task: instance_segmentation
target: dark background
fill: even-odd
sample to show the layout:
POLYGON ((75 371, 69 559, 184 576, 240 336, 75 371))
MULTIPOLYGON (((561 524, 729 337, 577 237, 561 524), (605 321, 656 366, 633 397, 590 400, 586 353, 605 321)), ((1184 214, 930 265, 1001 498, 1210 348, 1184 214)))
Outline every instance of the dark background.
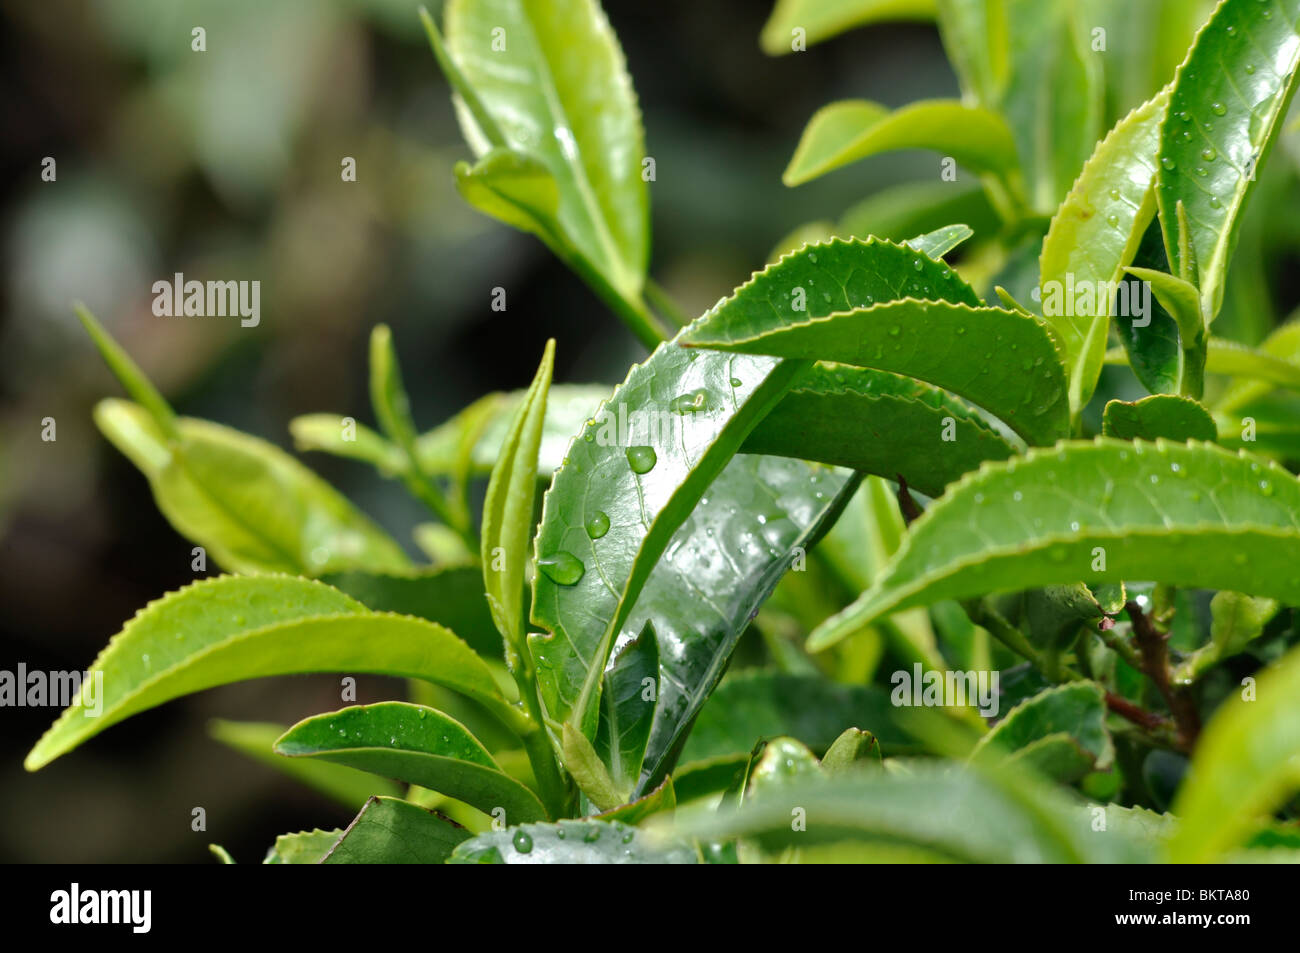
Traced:
MULTIPOLYGON (((289 447, 287 422, 300 413, 334 410, 372 423, 366 389, 366 339, 374 323, 392 325, 419 425, 430 427, 489 390, 526 386, 548 336, 558 338, 557 381, 619 381, 644 351, 602 305, 537 242, 480 216, 458 198, 450 170, 469 155, 415 13, 408 0, 116 0, 102 3, 5 1, 0 102, 4 147, 0 177, 0 669, 82 670, 138 607, 192 580, 189 544, 158 514, 144 478, 98 434, 89 416, 96 399, 121 394, 73 317, 71 301, 84 299, 182 413, 215 419, 289 447), (235 319, 154 317, 151 284, 178 271, 189 276, 260 279, 262 324, 244 330, 235 319), (340 182, 341 157, 357 158, 358 182, 340 182), (192 27, 207 29, 207 53, 190 51, 192 27), (491 288, 507 288, 508 311, 490 310, 491 288), (57 160, 57 182, 40 181, 44 156, 57 160), (57 441, 41 441, 41 419, 57 419, 57 441)), ((762 0, 606 1, 644 111, 648 153, 654 156, 652 273, 693 316, 762 267, 776 241, 800 223, 833 217, 883 185, 918 177, 915 155, 897 154, 860 163, 793 191, 779 177, 810 114, 832 99, 861 96, 891 105, 958 92, 932 26, 876 26, 780 59, 761 54, 756 39, 771 6, 762 0)), ((206 844, 222 843, 242 862, 257 861, 279 832, 345 825, 349 812, 210 740, 204 726, 212 717, 288 722, 338 706, 337 678, 269 679, 210 691, 130 719, 33 775, 20 762, 58 710, 0 708, 0 859, 12 861, 210 861, 206 844), (207 810, 207 831, 190 830, 193 807, 207 810)), ((306 460, 410 546, 409 527, 425 516, 402 492, 356 465, 311 454, 306 460)), ((401 687, 363 681, 360 701, 375 700, 401 687)))

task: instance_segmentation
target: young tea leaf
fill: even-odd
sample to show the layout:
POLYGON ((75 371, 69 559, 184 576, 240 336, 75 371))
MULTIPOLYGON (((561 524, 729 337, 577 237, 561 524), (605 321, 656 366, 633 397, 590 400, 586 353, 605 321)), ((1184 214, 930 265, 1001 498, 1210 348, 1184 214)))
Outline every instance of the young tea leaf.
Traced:
POLYGON ((935 0, 777 0, 775 7, 763 29, 759 43, 764 52, 772 56, 782 55, 828 39, 854 28, 880 22, 904 20, 932 20, 935 12, 935 0), (796 47, 795 39, 801 39, 805 45, 796 47))
POLYGON ((1217 440, 1218 433, 1213 419, 1205 408, 1190 398, 1164 394, 1150 396, 1134 402, 1114 400, 1108 402, 1103 413, 1103 435, 1127 440, 1141 439, 1151 441, 1161 438, 1182 442, 1190 440, 1212 442, 1217 440))
POLYGON ((441 816, 403 800, 376 796, 367 804, 343 833, 336 844, 319 862, 326 864, 440 864, 446 862, 456 847, 470 837, 470 832, 441 816))

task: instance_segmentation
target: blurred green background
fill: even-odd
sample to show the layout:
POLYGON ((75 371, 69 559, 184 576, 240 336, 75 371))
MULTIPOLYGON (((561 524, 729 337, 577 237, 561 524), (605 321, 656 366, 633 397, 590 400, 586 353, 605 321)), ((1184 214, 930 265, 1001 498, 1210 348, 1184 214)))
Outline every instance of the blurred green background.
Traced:
MULTIPOLYGON (((0 594, 0 669, 83 670, 111 635, 144 603, 193 580, 190 546, 158 515, 144 479, 100 437, 90 418, 95 400, 120 392, 73 317, 71 302, 84 299, 181 412, 230 424, 289 447, 288 420, 304 412, 333 411, 370 423, 364 346, 373 324, 392 325, 419 425, 430 427, 487 391, 527 385, 547 337, 558 338, 557 380, 618 382, 644 351, 604 307, 537 242, 476 214, 455 193, 451 167, 468 154, 410 0, 113 0, 98 3, 6 0, 3 77, 3 280, 0 292, 0 594), (161 318, 151 314, 152 284, 179 271, 194 279, 260 280, 262 323, 246 329, 234 318, 161 318), (358 181, 340 181, 342 157, 357 159, 358 181), (191 52, 191 29, 206 29, 207 52, 191 52), (57 181, 41 182, 42 159, 56 159, 57 181), (57 441, 40 440, 44 417, 57 420, 57 441), (508 292, 504 314, 489 307, 496 286, 508 292)), ((935 157, 904 153, 869 160, 794 191, 779 179, 808 116, 834 98, 867 97, 892 106, 958 92, 932 25, 872 26, 779 60, 761 54, 756 39, 771 7, 765 0, 605 0, 644 110, 648 150, 655 158, 652 273, 693 316, 762 267, 776 241, 803 222, 835 218, 863 196, 937 167, 935 157)), ((257 861, 279 832, 346 825, 351 813, 210 740, 204 728, 211 717, 287 723, 340 706, 337 677, 265 680, 214 690, 131 719, 33 776, 22 771, 21 758, 57 714, 55 709, 4 708, 0 861, 209 861, 208 842, 223 843, 239 861, 257 861), (190 830, 194 807, 206 809, 207 831, 190 830)), ((314 455, 306 460, 410 546, 409 527, 424 517, 404 493, 358 465, 314 455)), ((402 685, 362 679, 359 702, 395 696, 402 685)))

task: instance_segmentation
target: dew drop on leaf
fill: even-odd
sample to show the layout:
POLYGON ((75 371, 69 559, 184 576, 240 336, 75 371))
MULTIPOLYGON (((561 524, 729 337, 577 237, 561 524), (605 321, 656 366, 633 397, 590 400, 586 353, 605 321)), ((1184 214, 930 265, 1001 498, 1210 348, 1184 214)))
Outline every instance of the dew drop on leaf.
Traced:
POLYGON ((670 406, 673 411, 679 414, 688 414, 707 409, 707 402, 708 392, 704 389, 699 389, 680 395, 672 400, 670 406))
POLYGON ((599 840, 600 836, 600 828, 594 824, 589 826, 583 838, 586 843, 593 843, 599 840))
POLYGON ((1175 164, 1171 157, 1166 156, 1161 158, 1161 163, 1164 168, 1171 171, 1175 168, 1175 164))
POLYGON ((1201 151, 1201 156, 1205 161, 1210 162, 1214 161, 1217 157, 1217 151, 1212 147, 1207 147, 1201 151))
POLYGON ((550 556, 544 557, 538 560, 538 566, 545 575, 559 585, 571 586, 577 583, 582 577, 585 571, 583 563, 571 553, 561 550, 550 556))
POLYGON ((588 518, 585 524, 585 528, 588 535, 591 539, 598 539, 604 536, 608 532, 610 525, 610 521, 608 515, 602 511, 597 510, 588 518))
POLYGON ((526 854, 532 851, 533 841, 531 836, 527 832, 520 830, 515 833, 512 840, 515 850, 522 854, 526 854))
POLYGON ((628 448, 625 453, 630 467, 635 473, 642 474, 650 472, 657 463, 657 455, 654 449, 648 446, 634 446, 628 448))
POLYGON ((1210 107, 1212 112, 1217 116, 1225 116, 1227 110, 1225 105, 1220 102, 1214 102, 1210 107))

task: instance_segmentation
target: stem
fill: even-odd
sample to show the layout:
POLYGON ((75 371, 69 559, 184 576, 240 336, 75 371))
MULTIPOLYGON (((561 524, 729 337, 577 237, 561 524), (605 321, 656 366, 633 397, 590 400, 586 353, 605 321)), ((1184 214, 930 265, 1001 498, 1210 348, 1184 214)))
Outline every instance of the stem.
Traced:
POLYGON ((1151 618, 1146 615, 1135 601, 1128 601, 1126 608, 1132 622, 1134 636, 1140 652, 1141 669, 1150 679, 1165 701, 1177 725, 1178 747, 1184 751, 1191 751, 1201 728, 1199 715, 1192 700, 1187 693, 1173 685, 1168 649, 1168 632, 1159 631, 1151 618))
POLYGON ((1168 719, 1147 710, 1112 692, 1106 692, 1105 697, 1106 705, 1112 712, 1129 721, 1144 731, 1148 739, 1164 747, 1175 748, 1179 747, 1176 727, 1168 719))
POLYGON ((1022 632, 1004 619, 1000 614, 986 606, 981 600, 971 599, 960 603, 972 623, 985 629, 991 635, 1013 652, 1029 661, 1045 675, 1044 662, 1040 654, 1029 642, 1022 632))
POLYGON ((914 520, 922 515, 923 510, 910 493, 905 480, 901 474, 895 473, 898 486, 897 495, 900 508, 905 524, 909 526, 914 520))
POLYGON ((1205 368, 1208 350, 1207 335, 1202 331, 1193 342, 1183 347, 1183 359, 1179 382, 1179 394, 1199 401, 1203 394, 1205 368))

